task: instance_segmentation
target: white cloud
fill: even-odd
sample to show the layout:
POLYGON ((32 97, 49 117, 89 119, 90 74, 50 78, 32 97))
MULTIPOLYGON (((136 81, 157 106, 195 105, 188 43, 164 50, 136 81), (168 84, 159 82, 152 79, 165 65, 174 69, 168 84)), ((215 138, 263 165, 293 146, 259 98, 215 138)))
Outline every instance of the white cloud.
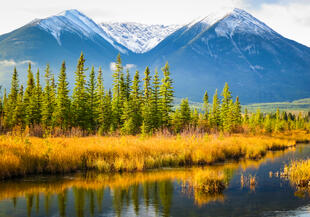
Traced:
POLYGON ((35 63, 33 61, 29 60, 17 61, 17 62, 13 60, 0 60, 0 65, 5 66, 3 67, 8 67, 15 66, 24 65, 30 63, 33 65, 35 65, 35 63))
POLYGON ((115 62, 111 62, 110 65, 110 70, 113 71, 116 69, 116 63, 115 62))
MULTIPOLYGON (((133 68, 136 68, 136 65, 134 64, 126 64, 126 65, 122 67, 126 70, 128 69, 129 70, 133 68)), ((116 69, 116 63, 115 62, 111 62, 110 65, 110 70, 113 71, 116 69)))
POLYGON ((129 70, 133 68, 136 68, 136 65, 134 64, 126 64, 124 67, 125 70, 129 69, 127 70, 129 70))

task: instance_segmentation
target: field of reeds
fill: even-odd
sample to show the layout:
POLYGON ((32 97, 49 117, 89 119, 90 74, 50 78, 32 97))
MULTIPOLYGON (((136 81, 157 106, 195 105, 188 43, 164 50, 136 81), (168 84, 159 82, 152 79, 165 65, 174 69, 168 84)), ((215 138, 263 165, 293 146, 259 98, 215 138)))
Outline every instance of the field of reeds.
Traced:
POLYGON ((310 188, 310 159, 306 160, 296 161, 292 161, 288 166, 287 164, 284 169, 283 175, 287 176, 291 183, 297 186, 302 188, 306 187, 310 188))
POLYGON ((204 165, 227 160, 252 159, 259 159, 266 154, 267 150, 281 150, 295 145, 296 141, 293 139, 275 137, 257 136, 244 136, 240 135, 228 136, 204 135, 206 136, 173 136, 167 137, 163 136, 145 137, 132 136, 116 137, 50 138, 23 137, 9 136, 0 136, 0 178, 2 179, 33 174, 46 174, 65 173, 83 170, 97 170, 101 172, 138 171, 154 168, 204 165))

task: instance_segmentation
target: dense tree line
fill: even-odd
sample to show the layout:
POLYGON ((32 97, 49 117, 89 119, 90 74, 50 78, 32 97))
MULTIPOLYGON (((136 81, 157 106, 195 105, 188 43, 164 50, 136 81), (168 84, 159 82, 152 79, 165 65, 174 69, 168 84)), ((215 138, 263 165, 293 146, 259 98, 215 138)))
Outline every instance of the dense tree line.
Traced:
POLYGON ((161 69, 162 75, 156 69, 153 76, 148 66, 145 70, 143 78, 140 78, 140 74, 137 70, 132 79, 128 70, 124 73, 120 55, 117 56, 114 69, 112 90, 104 89, 102 68, 99 68, 97 74, 93 66, 87 76, 88 67, 86 69, 84 56, 82 52, 75 71, 75 82, 72 94, 70 94, 65 62, 62 63, 60 71, 56 80, 55 75, 51 73, 49 65, 46 66, 44 77, 44 85, 41 85, 39 69, 35 75, 29 62, 27 84, 25 88, 19 82, 16 67, 12 76, 11 87, 8 94, 5 89, 0 103, 1 121, 1 132, 28 131, 33 135, 53 134, 60 135, 77 132, 81 132, 85 135, 97 133, 101 135, 118 132, 125 135, 146 134, 151 134, 158 131, 166 130, 171 133, 178 133, 188 130, 193 130, 203 132, 216 132, 221 131, 226 133, 239 132, 247 130, 253 131, 261 130, 268 132, 296 129, 309 129, 310 114, 307 116, 288 114, 284 112, 280 114, 279 110, 274 114, 263 114, 259 111, 255 114, 248 114, 246 110, 242 116, 240 102, 238 96, 234 101, 227 82, 220 97, 216 89, 211 105, 209 101, 209 97, 207 91, 203 96, 203 110, 191 109, 188 99, 183 99, 179 107, 173 108, 174 91, 168 63, 161 69))

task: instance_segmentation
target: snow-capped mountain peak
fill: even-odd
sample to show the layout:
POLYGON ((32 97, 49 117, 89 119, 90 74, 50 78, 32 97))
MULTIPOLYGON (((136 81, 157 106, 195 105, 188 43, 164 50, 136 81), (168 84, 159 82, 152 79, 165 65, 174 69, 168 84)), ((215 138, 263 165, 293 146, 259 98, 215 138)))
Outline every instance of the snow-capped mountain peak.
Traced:
POLYGON ((124 23, 114 22, 108 23, 101 23, 100 26, 106 33, 112 39, 121 44, 132 51, 136 53, 143 53, 148 51, 154 47, 165 38, 182 26, 180 25, 150 25, 131 22, 124 23))
POLYGON ((213 25, 218 24, 215 30, 218 34, 218 36, 231 36, 236 31, 250 32, 256 34, 260 34, 262 35, 267 33, 275 35, 276 33, 264 23, 258 20, 254 17, 245 11, 241 9, 237 8, 232 8, 234 9, 229 8, 229 9, 217 11, 211 13, 205 17, 201 17, 197 18, 185 26, 189 29, 195 26, 199 25, 206 29, 206 30, 213 25))
POLYGON ((60 13, 55 16, 53 16, 40 20, 36 21, 41 28, 53 35, 53 36, 57 41, 60 46, 61 44, 61 36, 62 32, 66 31, 75 33, 82 37, 86 37, 92 40, 95 40, 95 36, 100 36, 106 40, 122 53, 125 53, 126 51, 115 44, 113 40, 104 32, 100 26, 96 24, 93 20, 77 10, 73 9, 71 10, 67 10, 60 13))
POLYGON ((216 32, 218 36, 221 36, 230 37, 236 32, 250 33, 252 34, 259 35, 263 37, 270 37, 270 36, 274 37, 278 35, 278 34, 265 24, 254 17, 250 14, 244 10, 236 8, 233 9, 233 10, 225 15, 215 23, 219 23, 218 24, 215 29, 216 32))

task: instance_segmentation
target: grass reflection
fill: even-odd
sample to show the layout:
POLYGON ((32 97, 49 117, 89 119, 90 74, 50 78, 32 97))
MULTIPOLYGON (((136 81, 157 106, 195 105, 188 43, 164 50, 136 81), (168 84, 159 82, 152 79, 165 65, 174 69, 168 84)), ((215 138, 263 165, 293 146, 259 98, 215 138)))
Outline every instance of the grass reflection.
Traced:
POLYGON ((31 216, 35 213, 40 213, 48 216, 57 211, 58 215, 62 217, 75 215, 79 217, 86 216, 96 216, 96 214, 106 212, 103 208, 108 200, 111 205, 115 216, 121 216, 125 215, 124 210, 131 208, 136 215, 143 215, 143 212, 153 211, 155 215, 170 216, 170 211, 173 203, 173 199, 175 192, 175 186, 180 186, 184 195, 193 199, 196 205, 200 206, 212 202, 220 202, 226 200, 223 192, 228 186, 237 169, 255 168, 267 160, 273 160, 288 151, 293 151, 293 149, 280 152, 268 152, 264 159, 258 161, 252 160, 228 163, 224 165, 217 165, 193 168, 152 170, 154 171, 130 173, 101 173, 91 172, 84 174, 78 174, 69 177, 29 178, 26 180, 18 180, 0 183, 0 200, 12 199, 12 207, 18 207, 18 203, 25 203, 27 207, 23 216, 31 216), (25 202, 19 198, 26 198, 25 202))

